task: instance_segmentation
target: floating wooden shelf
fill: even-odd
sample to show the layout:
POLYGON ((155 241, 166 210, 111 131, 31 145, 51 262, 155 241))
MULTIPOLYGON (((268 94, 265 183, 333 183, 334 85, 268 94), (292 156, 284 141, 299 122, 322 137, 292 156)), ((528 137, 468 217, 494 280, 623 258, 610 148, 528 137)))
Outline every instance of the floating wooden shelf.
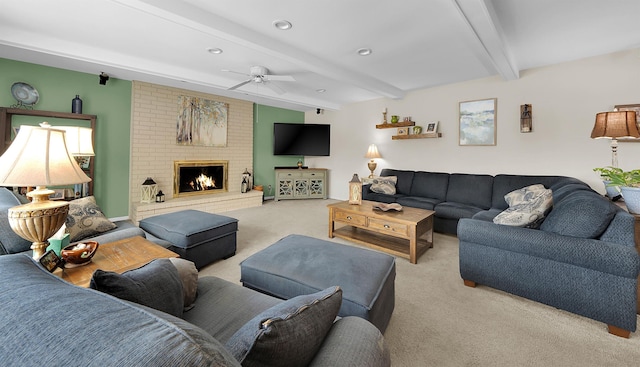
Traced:
POLYGON ((402 122, 392 123, 380 124, 376 125, 377 129, 394 128, 404 127, 415 126, 415 121, 411 121, 407 122, 403 121, 402 122))
POLYGON ((422 134, 402 135, 396 135, 392 136, 392 140, 416 139, 433 138, 440 138, 442 135, 442 133, 431 133, 429 134, 422 134))

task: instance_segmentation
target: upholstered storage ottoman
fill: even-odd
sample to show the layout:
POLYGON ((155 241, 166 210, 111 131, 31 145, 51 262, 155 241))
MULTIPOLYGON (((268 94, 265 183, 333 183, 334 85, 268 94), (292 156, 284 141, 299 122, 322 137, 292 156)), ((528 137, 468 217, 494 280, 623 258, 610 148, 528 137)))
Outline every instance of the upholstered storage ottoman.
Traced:
POLYGON ((395 305, 395 259, 391 256, 374 251, 335 243, 301 235, 290 235, 241 262, 241 282, 246 287, 284 299, 288 299, 299 295, 313 293, 334 285, 340 286, 343 291, 343 299, 339 316, 358 316, 370 321, 383 333, 386 329, 395 305))
POLYGON ((236 254, 236 234, 238 226, 237 219, 225 216, 208 213, 196 210, 184 210, 176 212, 149 217, 140 221, 139 226, 146 232, 170 243, 169 249, 177 253, 182 257, 195 263, 195 266, 199 269, 219 259, 226 259, 236 254))

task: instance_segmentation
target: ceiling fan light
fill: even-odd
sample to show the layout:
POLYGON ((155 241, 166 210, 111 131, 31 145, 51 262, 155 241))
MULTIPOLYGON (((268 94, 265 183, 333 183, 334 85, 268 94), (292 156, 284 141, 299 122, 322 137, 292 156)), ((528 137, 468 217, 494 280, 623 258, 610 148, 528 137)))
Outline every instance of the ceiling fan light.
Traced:
POLYGON ((274 27, 280 30, 288 30, 292 28, 292 24, 288 21, 286 20, 276 20, 272 23, 274 27))

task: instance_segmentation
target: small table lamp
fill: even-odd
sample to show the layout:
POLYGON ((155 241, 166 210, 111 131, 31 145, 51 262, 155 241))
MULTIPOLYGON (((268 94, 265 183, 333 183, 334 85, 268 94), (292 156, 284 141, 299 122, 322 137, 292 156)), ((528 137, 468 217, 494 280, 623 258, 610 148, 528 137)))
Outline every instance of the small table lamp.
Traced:
POLYGON ((636 112, 632 111, 616 111, 612 112, 605 112, 597 113, 594 127, 591 134, 591 138, 611 138, 612 160, 612 167, 618 167, 617 150, 617 138, 627 137, 640 138, 640 133, 637 126, 636 112))
POLYGON ((33 126, 21 126, 18 134, 7 150, 0 158, 0 186, 14 186, 37 187, 26 195, 32 199, 31 203, 13 207, 8 210, 9 223, 13 231, 20 236, 32 242, 33 257, 37 259, 43 255, 47 245, 47 239, 57 232, 66 220, 69 203, 64 201, 48 201, 49 196, 55 192, 45 187, 49 185, 61 186, 87 182, 91 180, 82 170, 67 150, 64 131, 52 128, 48 123, 44 122, 39 127, 33 126))
POLYGON ((372 160, 368 163, 368 167, 371 172, 371 174, 367 177, 369 178, 373 178, 374 176, 374 170, 376 169, 377 165, 377 163, 373 160, 377 158, 382 158, 375 144, 371 144, 368 148, 365 158, 368 158, 372 160))

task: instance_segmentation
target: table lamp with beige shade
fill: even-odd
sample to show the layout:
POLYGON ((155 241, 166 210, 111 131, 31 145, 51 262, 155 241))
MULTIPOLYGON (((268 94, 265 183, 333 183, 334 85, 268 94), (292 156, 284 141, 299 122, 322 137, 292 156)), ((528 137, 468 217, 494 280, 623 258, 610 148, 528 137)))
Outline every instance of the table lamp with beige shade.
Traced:
POLYGON ((375 144, 370 144, 366 153, 365 158, 367 158, 372 159, 368 163, 368 167, 371 172, 371 174, 367 177, 369 178, 373 178, 374 176, 374 170, 376 169, 377 165, 377 163, 373 160, 375 159, 382 158, 375 144))
POLYGON ((70 204, 64 201, 50 201, 49 196, 55 192, 45 186, 62 186, 88 182, 91 180, 82 170, 67 149, 64 130, 52 128, 48 123, 44 122, 39 127, 22 125, 12 144, 0 158, 0 186, 27 187, 37 187, 26 195, 33 200, 27 204, 16 206, 8 210, 9 223, 13 231, 20 236, 32 242, 33 257, 38 258, 42 256, 47 246, 47 239, 57 232, 65 222, 70 204))
POLYGON ((617 138, 640 138, 640 131, 638 130, 636 112, 632 111, 614 111, 612 112, 605 112, 597 113, 594 126, 590 137, 595 139, 602 138, 606 138, 611 139, 612 159, 612 167, 618 167, 617 147, 618 147, 617 138))

